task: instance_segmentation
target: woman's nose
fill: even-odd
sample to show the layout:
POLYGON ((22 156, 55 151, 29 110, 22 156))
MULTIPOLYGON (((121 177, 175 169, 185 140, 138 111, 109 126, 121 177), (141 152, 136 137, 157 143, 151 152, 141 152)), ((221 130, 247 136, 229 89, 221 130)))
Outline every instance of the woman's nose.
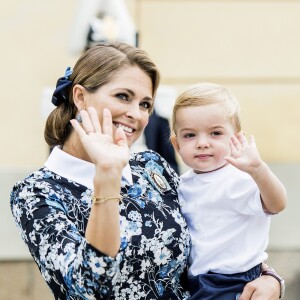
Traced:
POLYGON ((127 117, 131 118, 135 120, 137 120, 141 119, 141 115, 140 106, 138 104, 132 103, 129 107, 127 113, 126 112, 127 117))

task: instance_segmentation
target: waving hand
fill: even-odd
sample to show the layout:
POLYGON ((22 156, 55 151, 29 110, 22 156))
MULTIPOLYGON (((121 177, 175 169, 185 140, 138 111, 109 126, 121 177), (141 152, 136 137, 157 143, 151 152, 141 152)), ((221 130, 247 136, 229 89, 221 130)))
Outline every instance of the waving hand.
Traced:
POLYGON ((234 166, 242 171, 250 173, 254 169, 261 165, 262 161, 259 154, 255 141, 254 137, 251 135, 249 138, 249 143, 243 133, 239 132, 236 136, 232 136, 230 143, 231 152, 231 156, 225 157, 226 161, 227 161, 234 166))
POLYGON ((101 125, 96 110, 92 107, 90 107, 86 110, 81 110, 82 124, 82 128, 77 120, 71 120, 72 126, 79 136, 81 142, 85 150, 94 164, 104 170, 116 167, 118 168, 122 168, 127 164, 129 157, 129 150, 125 134, 122 128, 117 128, 114 136, 113 132, 113 126, 111 114, 108 109, 103 109, 102 126, 101 125))

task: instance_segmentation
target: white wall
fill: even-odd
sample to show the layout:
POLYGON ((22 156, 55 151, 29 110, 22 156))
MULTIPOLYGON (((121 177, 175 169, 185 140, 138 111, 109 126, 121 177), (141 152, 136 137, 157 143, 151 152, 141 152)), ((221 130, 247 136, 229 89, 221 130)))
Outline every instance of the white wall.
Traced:
MULTIPOLYGON (((289 198, 288 208, 281 214, 273 218, 271 233, 270 247, 278 249, 300 249, 300 220, 297 213, 300 209, 298 198, 300 191, 298 181, 300 177, 300 137, 298 131, 300 116, 300 41, 299 37, 300 19, 300 2, 295 0, 236 1, 232 0, 126 0, 140 33, 140 46, 147 51, 160 68, 162 75, 162 82, 180 89, 196 81, 214 81, 228 86, 241 102, 244 127, 247 133, 254 133, 264 159, 269 162, 287 187, 289 198)), ((0 128, 1 132, 0 171, 0 258, 7 259, 27 257, 28 253, 17 233, 9 208, 9 193, 14 182, 22 178, 32 170, 42 166, 48 154, 48 148, 43 139, 43 132, 45 120, 41 112, 41 98, 45 87, 54 85, 58 77, 63 75, 66 66, 72 66, 77 58, 68 53, 68 38, 76 8, 77 1, 71 0, 26 0, 12 0, 0 2, 1 70, 0 74, 1 90, 0 105, 1 109, 0 128)))

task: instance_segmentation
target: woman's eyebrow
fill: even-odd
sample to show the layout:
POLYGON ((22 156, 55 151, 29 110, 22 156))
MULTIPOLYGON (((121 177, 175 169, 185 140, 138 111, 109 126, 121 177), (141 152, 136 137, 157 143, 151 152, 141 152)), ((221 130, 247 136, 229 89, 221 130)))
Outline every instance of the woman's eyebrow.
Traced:
MULTIPOLYGON (((125 88, 119 88, 119 89, 127 91, 131 96, 135 96, 134 90, 133 92, 131 89, 125 88)), ((145 96, 143 99, 143 100, 154 101, 152 97, 148 96, 145 96)))

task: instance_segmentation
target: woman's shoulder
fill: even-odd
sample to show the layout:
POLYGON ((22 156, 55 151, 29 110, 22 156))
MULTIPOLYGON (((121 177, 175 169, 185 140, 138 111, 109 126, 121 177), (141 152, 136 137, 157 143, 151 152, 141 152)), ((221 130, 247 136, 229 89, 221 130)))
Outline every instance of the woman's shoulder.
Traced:
POLYGON ((140 152, 131 153, 131 160, 143 163, 143 162, 146 163, 146 162, 151 160, 155 161, 159 161, 164 158, 158 153, 154 151, 149 149, 150 150, 147 150, 140 152))
POLYGON ((169 183, 173 182, 177 187, 179 180, 179 176, 165 159, 161 155, 156 152, 152 150, 148 150, 141 152, 132 154, 130 160, 130 164, 133 174, 136 170, 140 172, 141 170, 150 173, 155 173, 163 176, 169 183))
POLYGON ((62 193, 65 191, 76 191, 80 192, 86 188, 75 182, 61 176, 57 174, 45 167, 43 167, 38 170, 34 171, 23 179, 15 183, 12 188, 11 193, 11 199, 19 198, 24 196, 41 194, 45 195, 49 193, 53 193, 55 192, 62 193))
POLYGON ((43 167, 38 170, 34 171, 28 175, 24 178, 18 181, 14 184, 13 189, 16 189, 21 188, 25 186, 34 186, 38 184, 39 182, 43 181, 47 181, 51 179, 55 179, 56 180, 60 178, 60 176, 47 169, 46 167, 43 167))
POLYGON ((138 165, 143 166, 147 168, 157 168, 160 172, 161 174, 164 170, 168 173, 172 174, 172 176, 178 176, 177 174, 166 160, 158 153, 154 151, 149 149, 142 152, 132 153, 131 156, 130 161, 131 165, 138 165))

